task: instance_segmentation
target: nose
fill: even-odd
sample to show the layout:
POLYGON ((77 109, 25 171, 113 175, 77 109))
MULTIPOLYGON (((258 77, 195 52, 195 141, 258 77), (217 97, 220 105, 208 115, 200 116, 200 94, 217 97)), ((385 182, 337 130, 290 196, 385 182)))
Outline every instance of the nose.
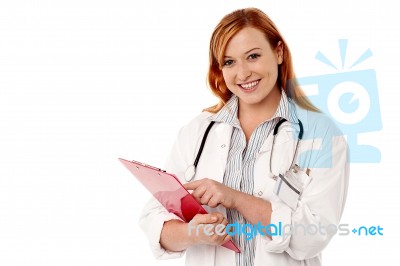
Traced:
POLYGON ((238 63, 238 67, 237 78, 241 81, 246 81, 251 75, 252 74, 248 64, 246 63, 240 63, 239 65, 238 63))

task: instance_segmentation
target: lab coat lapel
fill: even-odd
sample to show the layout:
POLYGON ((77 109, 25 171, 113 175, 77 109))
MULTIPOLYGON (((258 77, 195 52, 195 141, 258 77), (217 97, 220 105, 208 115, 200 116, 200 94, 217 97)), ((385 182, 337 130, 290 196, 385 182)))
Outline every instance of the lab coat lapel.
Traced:
MULTIPOLYGON (((260 168, 256 168, 262 173, 266 173, 263 171, 266 171, 268 175, 271 175, 270 170, 271 169, 273 174, 277 175, 277 174, 281 173, 289 168, 292 159, 294 155, 294 151, 296 143, 295 139, 298 133, 291 125, 289 122, 284 122, 281 126, 276 136, 275 140, 275 144, 273 144, 273 132, 270 133, 260 149, 258 156, 264 162, 260 168), (270 165, 271 155, 272 156, 271 167, 270 165)), ((258 179, 259 175, 255 175, 255 188, 261 188, 266 180, 262 179, 258 179)), ((260 175, 264 176, 265 174, 260 175)))
POLYGON ((229 150, 230 144, 233 128, 232 126, 224 123, 218 123, 215 129, 216 138, 215 139, 216 141, 213 146, 216 150, 216 157, 217 163, 215 164, 216 166, 216 172, 219 173, 216 177, 216 180, 221 183, 223 182, 223 177, 226 169, 229 150))
MULTIPOLYGON (((290 140, 289 133, 288 135, 286 130, 284 134, 283 131, 283 127, 279 132, 276 137, 274 149, 277 148, 285 143, 290 140)), ((272 131, 264 142, 260 149, 259 153, 261 154, 266 152, 270 152, 272 150, 273 138, 273 131, 272 131)), ((289 122, 285 122, 285 123, 280 126, 282 127, 289 122)))
MULTIPOLYGON (((277 148, 287 142, 287 141, 296 139, 297 140, 298 129, 295 129, 292 127, 290 122, 286 122, 281 125, 281 126, 278 133, 276 138, 275 143, 274 149, 277 148), (286 131, 286 134, 283 134, 282 131, 286 131)), ((309 127, 308 114, 309 111, 295 105, 295 112, 298 119, 301 120, 303 127, 304 131, 307 131, 309 127)), ((272 147, 273 136, 273 132, 271 132, 268 136, 266 140, 260 149, 259 153, 262 153, 271 151, 272 147)))
POLYGON ((195 177, 196 179, 209 178, 217 181, 223 184, 223 179, 226 167, 232 131, 232 126, 224 123, 219 123, 217 122, 212 128, 206 141, 203 152, 199 161, 195 177))

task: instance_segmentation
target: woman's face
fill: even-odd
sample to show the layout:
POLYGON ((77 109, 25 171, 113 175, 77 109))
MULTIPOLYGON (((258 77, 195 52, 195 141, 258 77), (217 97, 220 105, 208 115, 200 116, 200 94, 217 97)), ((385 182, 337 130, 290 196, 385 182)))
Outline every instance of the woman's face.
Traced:
POLYGON ((269 105, 274 97, 268 97, 273 94, 279 93, 279 89, 277 84, 278 72, 278 65, 282 63, 282 44, 280 43, 273 49, 272 49, 263 32, 254 28, 246 27, 233 36, 227 46, 224 58, 222 70, 224 80, 229 90, 239 98, 239 103, 241 107, 248 106, 269 105))

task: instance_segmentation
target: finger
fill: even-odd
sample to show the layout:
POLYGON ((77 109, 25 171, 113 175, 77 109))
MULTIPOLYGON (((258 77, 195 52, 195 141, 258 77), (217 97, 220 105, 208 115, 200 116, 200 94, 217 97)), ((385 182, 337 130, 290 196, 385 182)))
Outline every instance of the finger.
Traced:
POLYGON ((218 233, 216 233, 220 239, 221 236, 223 236, 227 234, 226 229, 227 224, 228 224, 226 220, 225 220, 220 223, 216 224, 216 223, 213 224, 216 232, 218 231, 218 233))
POLYGON ((202 184, 202 180, 196 180, 185 184, 183 184, 183 187, 188 190, 194 190, 199 186, 202 184))
POLYGON ((213 195, 212 194, 212 193, 205 191, 204 192, 204 193, 201 197, 200 195, 200 200, 201 204, 205 205, 209 205, 208 204, 213 195))
POLYGON ((197 200, 197 201, 201 203, 201 199, 206 192, 207 190, 208 189, 204 186, 199 186, 199 187, 194 190, 193 190, 192 194, 197 200))
POLYGON ((215 237, 213 234, 214 237, 214 240, 216 244, 221 245, 222 245, 231 239, 231 238, 224 230, 224 234, 219 234, 217 235, 216 233, 215 237))
POLYGON ((222 224, 225 226, 225 231, 226 233, 231 232, 233 232, 234 229, 231 227, 227 230, 229 231, 226 231, 226 227, 227 227, 229 223, 227 219, 225 217, 221 223, 222 224))
POLYGON ((223 221, 220 223, 226 226, 228 225, 228 220, 224 217, 223 221))
POLYGON ((218 212, 213 212, 212 215, 214 215, 218 218, 216 222, 214 223, 218 223, 218 224, 223 222, 225 218, 223 214, 218 212))
POLYGON ((229 241, 230 239, 231 241, 231 238, 229 234, 226 234, 224 238, 222 239, 221 244, 222 245, 229 241))
POLYGON ((214 223, 218 221, 218 216, 214 214, 197 214, 194 219, 196 220, 197 224, 210 224, 214 223))
POLYGON ((213 208, 217 207, 220 203, 213 198, 209 200, 207 204, 209 207, 213 208))
POLYGON ((209 206, 213 208, 217 207, 218 205, 223 204, 223 201, 220 196, 218 196, 214 194, 213 194, 211 200, 210 198, 208 202, 208 206, 209 206))

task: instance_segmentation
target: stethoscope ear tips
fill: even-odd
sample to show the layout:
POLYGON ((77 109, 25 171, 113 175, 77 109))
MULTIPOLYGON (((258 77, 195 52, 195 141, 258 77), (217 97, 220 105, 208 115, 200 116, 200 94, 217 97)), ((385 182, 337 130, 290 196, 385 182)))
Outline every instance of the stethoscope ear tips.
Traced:
POLYGON ((188 182, 192 181, 195 175, 195 171, 196 169, 194 165, 190 165, 186 170, 184 176, 185 180, 188 182))

